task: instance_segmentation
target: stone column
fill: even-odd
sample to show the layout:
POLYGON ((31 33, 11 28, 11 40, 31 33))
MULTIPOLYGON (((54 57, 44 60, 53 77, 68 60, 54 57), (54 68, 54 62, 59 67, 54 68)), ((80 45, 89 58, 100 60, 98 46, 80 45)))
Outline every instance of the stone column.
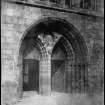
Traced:
POLYGON ((46 36, 42 35, 39 35, 39 37, 41 40, 43 44, 45 49, 46 49, 46 55, 45 53, 46 57, 45 59, 45 57, 39 62, 41 62, 40 67, 40 91, 41 95, 50 95, 51 93, 51 58, 52 50, 56 42, 57 41, 58 41, 60 37, 56 38, 56 40, 54 40, 54 38, 50 35, 44 35, 46 36))
POLYGON ((47 85, 46 88, 47 92, 46 90, 47 95, 50 95, 51 93, 51 54, 47 53, 47 58, 48 56, 47 61, 47 68, 46 77, 47 81, 46 79, 47 84, 45 85, 47 85))
POLYGON ((41 95, 50 95, 51 93, 51 53, 52 49, 51 42, 46 38, 45 39, 43 42, 44 42, 44 45, 46 49, 46 55, 45 53, 46 57, 45 59, 45 57, 39 62, 41 62, 40 65, 40 91, 41 95), (45 40, 47 39, 47 41, 45 40))
POLYGON ((47 54, 47 59, 42 61, 41 64, 40 77, 40 94, 43 95, 50 95, 51 93, 51 55, 47 54))

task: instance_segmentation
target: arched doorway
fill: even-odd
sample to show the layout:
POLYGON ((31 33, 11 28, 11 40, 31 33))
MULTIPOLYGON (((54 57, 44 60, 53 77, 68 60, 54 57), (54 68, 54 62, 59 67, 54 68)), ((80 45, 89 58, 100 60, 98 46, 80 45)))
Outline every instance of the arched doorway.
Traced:
POLYGON ((51 67, 51 89, 52 91, 61 92, 65 92, 66 91, 65 88, 65 84, 66 80, 65 82, 66 74, 66 67, 65 63, 66 61, 66 57, 64 52, 62 48, 60 47, 62 46, 56 45, 58 46, 54 48, 52 52, 51 67))
POLYGON ((67 39, 62 35, 57 34, 59 33, 55 33, 53 34, 57 37, 55 38, 59 37, 59 39, 55 44, 52 51, 51 68, 51 83, 52 91, 55 92, 61 92, 66 93, 64 92, 68 93, 70 92, 69 89, 69 85, 71 85, 71 81, 70 83, 69 78, 72 76, 68 75, 69 71, 71 73, 74 69, 73 65, 75 64, 75 55, 71 45, 67 39))
POLYGON ((26 52, 28 53, 24 55, 23 60, 23 91, 35 91, 39 92, 39 66, 40 58, 39 60, 40 57, 39 52, 35 47, 33 50, 31 49, 33 51, 29 51, 28 49, 24 52, 26 52))
MULTIPOLYGON (((87 82, 88 79, 83 77, 86 77, 87 73, 87 48, 85 42, 83 38, 80 34, 79 32, 73 25, 62 19, 54 18, 46 18, 41 20, 37 23, 32 25, 26 32, 22 41, 21 47, 20 50, 20 60, 22 67, 21 65, 20 68, 21 72, 20 73, 22 74, 23 70, 22 66, 24 65, 23 61, 24 57, 26 58, 28 57, 23 55, 27 52, 26 50, 28 49, 28 46, 30 50, 29 51, 30 53, 27 53, 26 55, 31 53, 32 52, 34 52, 32 49, 36 49, 33 55, 33 57, 35 53, 40 57, 33 59, 37 62, 40 62, 35 64, 33 60, 34 64, 33 68, 37 68, 39 67, 38 74, 36 73, 37 74, 39 79, 35 79, 40 82, 36 82, 38 85, 38 89, 39 93, 43 94, 47 94, 47 95, 51 93, 52 90, 57 91, 70 93, 71 92, 81 92, 86 90, 87 82), (54 81, 53 78, 53 76, 57 78, 58 75, 59 78, 60 77, 59 81, 57 82, 61 82, 62 86, 58 87, 54 81), (28 40, 30 39, 32 39, 28 42, 24 40, 28 40), (56 64, 58 68, 55 69, 55 68, 56 64), (57 72, 57 77, 55 74, 57 72), (65 78, 63 80, 61 77, 65 78), (57 71, 59 71, 60 71, 59 74, 57 71), (60 37, 57 36, 61 35, 60 36, 60 37), (60 53, 61 53, 60 56, 59 53, 60 53), (57 53, 58 53, 58 55, 56 54, 57 53), (82 81, 81 83, 79 82, 82 81), (60 66, 60 70, 59 69, 60 66)), ((23 88, 22 88, 24 84, 21 81, 23 81, 23 76, 24 75, 20 75, 20 88, 21 93, 23 92, 23 88)), ((33 86, 36 90, 37 90, 37 88, 33 86)), ((34 82, 35 84, 35 80, 33 78, 34 82)))
POLYGON ((33 94, 33 93, 37 94, 36 93, 38 94, 40 90, 40 86, 39 88, 40 82, 40 76, 41 62, 44 58, 44 60, 46 59, 44 47, 42 43, 39 38, 35 39, 32 37, 28 37, 26 35, 22 41, 20 52, 21 52, 20 55, 20 59, 18 60, 22 61, 19 63, 21 64, 20 69, 21 69, 20 74, 21 74, 20 77, 20 84, 21 82, 20 86, 21 96, 29 96, 33 94))

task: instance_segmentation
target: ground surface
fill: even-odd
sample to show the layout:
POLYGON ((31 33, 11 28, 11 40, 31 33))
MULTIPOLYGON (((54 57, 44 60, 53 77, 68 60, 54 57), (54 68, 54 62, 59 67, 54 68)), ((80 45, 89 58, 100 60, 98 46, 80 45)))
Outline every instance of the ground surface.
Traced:
POLYGON ((52 96, 43 96, 36 94, 31 94, 30 98, 29 96, 28 98, 26 94, 26 98, 25 96, 21 101, 16 104, 17 105, 103 105, 102 101, 102 97, 98 97, 97 99, 95 98, 88 97, 84 95, 79 96, 81 95, 80 94, 78 95, 71 95, 73 96, 63 93, 58 93, 54 92, 50 95, 52 96))

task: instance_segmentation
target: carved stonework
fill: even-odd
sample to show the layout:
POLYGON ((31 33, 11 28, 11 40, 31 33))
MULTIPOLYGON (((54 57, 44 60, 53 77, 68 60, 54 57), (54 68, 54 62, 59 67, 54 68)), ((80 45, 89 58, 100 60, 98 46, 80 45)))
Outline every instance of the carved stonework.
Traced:
POLYGON ((52 36, 50 35, 46 35, 44 38, 44 43, 45 47, 52 47, 54 42, 52 36))
POLYGON ((51 54, 54 46, 60 38, 62 36, 56 33, 55 32, 53 36, 48 34, 49 35, 42 35, 44 34, 38 35, 38 37, 42 42, 43 43, 45 48, 46 48, 47 53, 51 54))
POLYGON ((54 45, 58 42, 62 35, 58 34, 59 33, 54 33, 54 45))

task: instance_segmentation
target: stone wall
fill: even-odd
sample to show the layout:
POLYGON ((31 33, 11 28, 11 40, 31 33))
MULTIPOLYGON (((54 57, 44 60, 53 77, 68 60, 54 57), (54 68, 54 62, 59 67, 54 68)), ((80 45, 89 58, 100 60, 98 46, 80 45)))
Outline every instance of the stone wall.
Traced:
MULTIPOLYGON (((10 105, 12 105, 13 99, 12 101, 12 97, 15 98, 15 102, 18 96, 14 95, 18 93, 19 81, 19 71, 20 73, 18 66, 19 48, 20 48, 21 38, 22 38, 25 31, 31 24, 35 22, 41 18, 41 9, 33 8, 25 6, 24 6, 2 2, 1 17, 1 52, 2 70, 2 80, 3 90, 5 91, 2 91, 3 97, 4 102, 9 101, 6 103, 10 103, 10 105), (10 98, 11 92, 13 94, 10 98), (7 86, 8 84, 11 86, 7 86), (8 100, 5 98, 9 98, 8 100), (13 84, 13 85, 10 85, 11 84, 9 83, 13 84), (15 85, 16 86, 12 86, 14 85, 15 85), (5 89, 7 90, 4 90, 5 89), (9 95, 6 95, 7 94, 9 95)), ((5 103, 4 105, 6 105, 5 103)))
MULTIPOLYGON (((100 17, 84 16, 71 13, 60 12, 52 10, 36 8, 35 7, 31 7, 15 4, 8 3, 6 2, 2 2, 1 9, 1 50, 2 72, 1 70, 2 76, 2 81, 1 81, 3 89, 3 96, 4 94, 3 100, 9 96, 5 95, 6 94, 10 95, 12 90, 12 97, 16 97, 17 90, 15 90, 19 85, 19 81, 18 83, 19 77, 19 72, 18 64, 19 50, 22 39, 25 32, 32 24, 45 17, 56 17, 61 18, 66 20, 72 24, 78 29, 85 41, 87 46, 88 52, 88 71, 89 85, 89 91, 97 90, 101 90, 103 89, 99 89, 103 82, 104 62, 103 60, 104 58, 104 53, 103 55, 104 47, 104 21, 103 17, 100 17), (9 89, 11 89, 9 91, 5 91, 4 89, 8 90, 9 89), (9 88, 8 84, 10 85, 10 88, 9 88), (9 84, 14 84, 12 85, 9 84)), ((11 99, 8 99, 8 101, 12 101, 11 99)))

